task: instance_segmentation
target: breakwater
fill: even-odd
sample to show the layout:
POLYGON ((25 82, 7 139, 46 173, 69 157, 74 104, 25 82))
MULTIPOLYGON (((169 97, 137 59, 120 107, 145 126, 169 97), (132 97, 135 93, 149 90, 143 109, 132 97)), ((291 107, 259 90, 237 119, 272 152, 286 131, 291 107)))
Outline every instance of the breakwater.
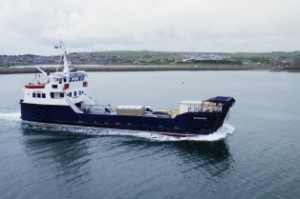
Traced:
MULTIPOLYGON (((131 66, 125 65, 127 66, 81 66, 71 67, 73 71, 74 70, 82 70, 90 72, 112 72, 117 71, 115 72, 137 71, 188 71, 211 70, 266 70, 271 69, 269 66, 259 67, 251 65, 214 65, 216 66, 208 65, 203 65, 199 66, 195 65, 193 66, 189 65, 169 66, 164 65, 162 66, 131 66)), ((39 73, 38 69, 34 67, 30 66, 31 67, 0 67, 0 74, 8 74, 29 73, 39 73)), ((55 67, 40 67, 46 72, 54 72, 58 69, 55 67)))

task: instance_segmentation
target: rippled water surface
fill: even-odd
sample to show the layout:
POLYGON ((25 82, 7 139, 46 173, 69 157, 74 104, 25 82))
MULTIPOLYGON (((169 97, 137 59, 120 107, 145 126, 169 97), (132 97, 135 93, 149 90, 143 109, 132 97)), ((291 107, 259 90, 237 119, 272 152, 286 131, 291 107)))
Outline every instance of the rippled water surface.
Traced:
POLYGON ((300 73, 233 71, 222 72, 212 71, 198 72, 125 72, 89 73, 89 91, 100 103, 123 104, 145 104, 160 108, 176 108, 180 100, 200 100, 219 95, 226 95, 235 97, 237 101, 231 111, 229 119, 219 131, 212 135, 180 140, 145 132, 90 128, 80 128, 72 126, 41 125, 33 123, 21 122, 18 102, 22 94, 21 88, 35 76, 31 74, 20 75, 0 75, 1 86, 0 124, 0 198, 50 198, 189 198, 300 198, 300 114, 300 73))

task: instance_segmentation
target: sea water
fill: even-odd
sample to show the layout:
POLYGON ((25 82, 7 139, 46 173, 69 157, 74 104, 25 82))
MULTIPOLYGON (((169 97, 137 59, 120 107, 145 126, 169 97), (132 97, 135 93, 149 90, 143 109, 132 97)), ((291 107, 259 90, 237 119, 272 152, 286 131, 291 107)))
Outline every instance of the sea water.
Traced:
POLYGON ((235 97, 236 102, 223 126, 214 134, 189 138, 175 138, 147 132, 70 126, 66 125, 47 125, 20 121, 19 101, 25 84, 34 78, 34 74, 0 75, 0 91, 1 95, 0 116, 0 190, 1 198, 299 198, 300 170, 300 147, 299 143, 300 113, 300 73, 253 71, 201 71, 197 72, 102 72, 88 73, 89 86, 87 92, 93 95, 99 103, 115 105, 148 105, 161 109, 177 109, 181 100, 200 100, 219 95, 235 97))

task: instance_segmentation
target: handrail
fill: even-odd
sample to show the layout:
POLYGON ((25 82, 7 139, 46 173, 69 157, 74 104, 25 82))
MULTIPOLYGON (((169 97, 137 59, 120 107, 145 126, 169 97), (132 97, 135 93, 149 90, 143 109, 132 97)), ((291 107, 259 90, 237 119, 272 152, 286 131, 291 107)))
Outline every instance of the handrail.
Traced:
POLYGON ((70 99, 66 98, 66 101, 70 106, 75 113, 79 113, 81 114, 84 112, 80 110, 70 99))
POLYGON ((87 99, 93 104, 98 104, 96 100, 90 95, 85 93, 85 95, 84 95, 86 98, 87 99))

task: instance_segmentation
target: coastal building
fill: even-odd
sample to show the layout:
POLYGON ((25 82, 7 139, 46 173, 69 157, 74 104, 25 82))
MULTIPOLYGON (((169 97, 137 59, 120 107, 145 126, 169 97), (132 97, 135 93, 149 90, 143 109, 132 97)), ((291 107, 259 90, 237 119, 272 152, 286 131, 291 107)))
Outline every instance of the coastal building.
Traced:
POLYGON ((290 62, 291 65, 294 66, 300 67, 300 56, 298 56, 296 57, 291 59, 290 62))
POLYGON ((272 58, 270 59, 270 63, 271 65, 276 67, 285 69, 286 68, 300 68, 300 56, 296 56, 298 57, 286 58, 272 58))

